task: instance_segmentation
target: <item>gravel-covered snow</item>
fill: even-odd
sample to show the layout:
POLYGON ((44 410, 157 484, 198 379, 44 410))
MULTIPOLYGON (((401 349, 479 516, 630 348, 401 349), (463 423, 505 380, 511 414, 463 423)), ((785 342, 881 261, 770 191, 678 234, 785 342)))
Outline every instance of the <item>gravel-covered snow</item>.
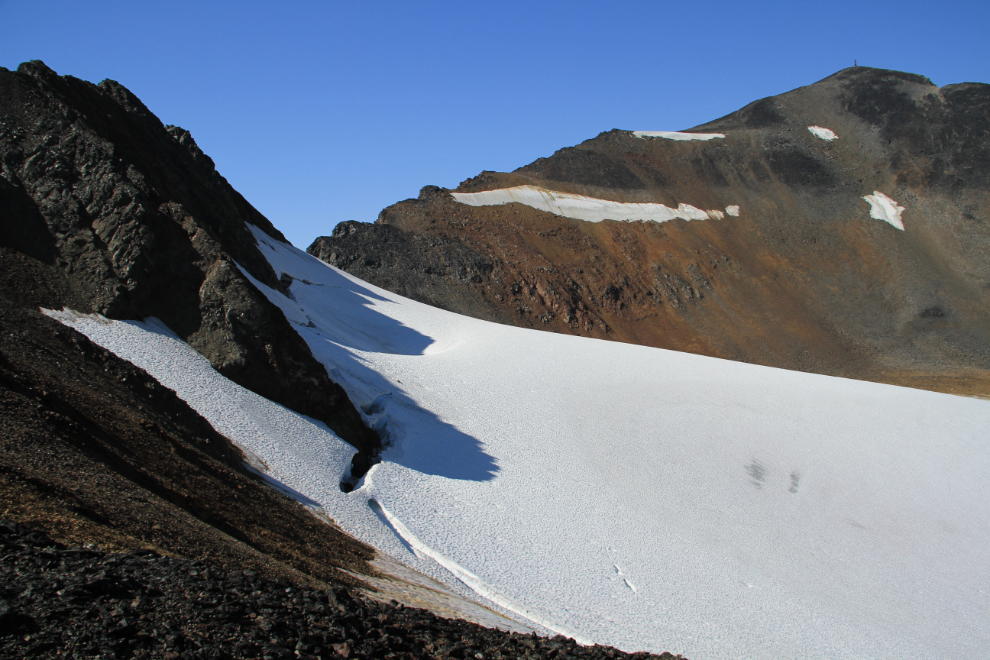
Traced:
POLYGON ((450 193, 457 202, 472 206, 494 206, 512 203, 519 203, 563 217, 592 222, 600 222, 605 220, 626 221, 643 221, 664 222, 675 219, 693 220, 722 219, 727 212, 731 215, 738 215, 738 206, 727 207, 726 211, 716 209, 704 210, 682 203, 675 209, 659 203, 627 203, 550 190, 535 186, 526 185, 472 193, 450 193), (734 214, 727 209, 736 209, 734 214))
POLYGON ((638 138, 660 138, 681 141, 706 141, 719 138, 725 138, 725 135, 720 133, 693 133, 681 132, 659 131, 632 131, 633 135, 638 138))
POLYGON ((837 139, 839 137, 830 129, 818 126, 807 126, 808 130, 814 135, 822 140, 829 141, 837 139))
POLYGON ((905 209, 892 199, 878 191, 874 191, 873 195, 864 196, 863 199, 869 203, 870 207, 870 217, 876 219, 882 220, 903 231, 905 229, 901 218, 901 214, 905 209))
MULTIPOLYGON (((304 432, 283 429, 265 461, 277 479, 322 505, 342 526, 400 560, 558 631, 627 650, 666 649, 697 660, 716 658, 978 658, 990 645, 990 402, 712 359, 695 355, 496 325, 431 308, 366 284, 256 230, 255 235, 276 272, 292 275, 291 299, 258 283, 372 420, 388 432, 392 446, 353 493, 334 492, 347 450, 304 432)), ((113 351, 156 355, 163 333, 148 323, 143 335, 110 341, 113 351)), ((108 326, 63 314, 60 318, 90 335, 108 326)), ((150 360, 154 376, 167 379, 159 359, 150 360)), ((176 362, 173 384, 190 378, 176 362)), ((210 413, 222 417, 239 414, 229 407, 210 413)))

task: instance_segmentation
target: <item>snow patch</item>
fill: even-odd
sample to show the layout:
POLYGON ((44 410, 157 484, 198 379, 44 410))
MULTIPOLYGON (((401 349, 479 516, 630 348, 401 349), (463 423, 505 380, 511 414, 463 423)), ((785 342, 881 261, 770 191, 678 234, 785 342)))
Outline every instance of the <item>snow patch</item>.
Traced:
POLYGON ((632 131, 633 135, 638 138, 660 138, 681 141, 706 141, 719 138, 725 138, 725 135, 720 133, 694 133, 680 132, 658 131, 632 131))
POLYGON ((818 126, 808 126, 808 130, 814 135, 822 140, 829 141, 837 139, 838 137, 831 129, 818 126))
POLYGON ((878 191, 874 191, 873 195, 864 196, 863 199, 870 204, 870 216, 875 219, 883 220, 901 231, 905 229, 901 218, 901 214, 905 209, 892 199, 878 191))
POLYGON ((731 205, 726 207, 725 206, 725 210, 728 215, 734 217, 738 217, 740 214, 740 207, 737 205, 731 205))
MULTIPOLYGON (((720 219, 724 216, 721 210, 704 210, 683 203, 674 208, 659 203, 627 203, 549 190, 537 186, 525 185, 515 187, 472 193, 451 193, 456 201, 471 206, 494 206, 512 203, 518 203, 560 216, 591 222, 600 222, 606 220, 633 222, 640 221, 664 222, 676 219, 693 220, 720 219)), ((726 209, 731 216, 730 208, 738 209, 738 205, 726 209)))

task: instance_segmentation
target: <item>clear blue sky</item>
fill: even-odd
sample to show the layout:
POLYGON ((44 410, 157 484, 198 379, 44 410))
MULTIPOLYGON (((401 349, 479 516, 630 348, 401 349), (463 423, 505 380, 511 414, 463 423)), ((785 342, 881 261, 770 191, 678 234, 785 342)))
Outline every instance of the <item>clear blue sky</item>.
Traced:
POLYGON ((431 184, 451 187, 484 169, 508 171, 610 129, 677 130, 707 122, 759 98, 807 85, 854 63, 925 74, 939 85, 965 81, 990 82, 990 2, 539 2, 249 2, 0 0, 0 66, 13 69, 24 60, 41 59, 56 71, 95 82, 112 77, 136 93, 163 122, 187 127, 227 180, 301 248, 342 220, 374 221, 381 209, 431 184))

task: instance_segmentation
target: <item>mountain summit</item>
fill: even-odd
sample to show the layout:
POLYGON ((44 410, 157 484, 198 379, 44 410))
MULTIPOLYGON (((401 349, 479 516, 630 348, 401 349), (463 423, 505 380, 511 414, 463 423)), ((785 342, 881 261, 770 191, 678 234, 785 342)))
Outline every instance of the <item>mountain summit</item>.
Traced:
POLYGON ((484 172, 450 191, 427 185, 418 197, 385 208, 374 225, 346 221, 313 243, 308 252, 383 288, 449 310, 501 323, 641 344, 778 367, 967 394, 990 394, 990 85, 969 83, 936 87, 924 76, 855 66, 814 84, 755 102, 727 116, 682 132, 615 129, 508 173, 484 172))

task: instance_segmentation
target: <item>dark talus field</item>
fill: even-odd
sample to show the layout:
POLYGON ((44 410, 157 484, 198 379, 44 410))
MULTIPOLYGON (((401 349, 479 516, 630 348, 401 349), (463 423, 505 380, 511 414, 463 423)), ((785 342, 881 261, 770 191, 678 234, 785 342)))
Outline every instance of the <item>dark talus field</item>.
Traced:
MULTIPOLYGON (((206 658, 425 657, 630 657, 607 647, 576 648, 572 640, 537 638, 445 619, 387 602, 392 596, 451 615, 467 616, 483 607, 459 602, 453 594, 381 571, 386 562, 373 551, 246 469, 242 452, 183 401, 144 372, 41 313, 39 307, 99 313, 114 319, 159 318, 231 380, 287 407, 323 422, 368 457, 380 449, 380 440, 281 313, 244 274, 284 292, 285 286, 259 251, 246 222, 281 241, 284 237, 220 176, 186 130, 164 125, 122 85, 108 80, 98 85, 54 73, 41 62, 30 62, 12 72, 0 67, 0 521, 0 657, 206 658)), ((496 616, 488 611, 473 616, 487 621, 496 616)))
POLYGON ((0 522, 2 594, 0 598, 0 625, 4 626, 5 657, 204 658, 490 658, 497 659, 569 657, 596 660, 628 658, 679 660, 679 655, 626 654, 604 646, 582 647, 564 637, 545 638, 490 629, 461 620, 442 619, 426 611, 367 600, 345 586, 317 589, 284 580, 273 581, 259 576, 255 570, 224 570, 200 561, 163 556, 145 549, 123 554, 109 554, 88 548, 68 548, 22 526, 0 522))
POLYGON ((427 185, 418 197, 386 208, 374 224, 346 222, 312 244, 308 252, 371 283, 435 306, 500 323, 641 344, 772 366, 968 395, 990 395, 990 84, 967 83, 937 87, 920 75, 859 67, 843 70, 813 85, 762 100, 690 131, 725 135, 720 139, 679 141, 613 130, 508 173, 484 172, 450 191, 427 185), (521 185, 619 202, 687 204, 702 210, 739 206, 739 216, 663 222, 591 222, 563 217, 519 203, 470 207, 450 195, 503 189, 521 185), (864 198, 878 191, 903 207, 903 231, 870 215, 871 206, 864 198), (829 128, 838 138, 827 141, 808 131, 810 126, 829 128))

